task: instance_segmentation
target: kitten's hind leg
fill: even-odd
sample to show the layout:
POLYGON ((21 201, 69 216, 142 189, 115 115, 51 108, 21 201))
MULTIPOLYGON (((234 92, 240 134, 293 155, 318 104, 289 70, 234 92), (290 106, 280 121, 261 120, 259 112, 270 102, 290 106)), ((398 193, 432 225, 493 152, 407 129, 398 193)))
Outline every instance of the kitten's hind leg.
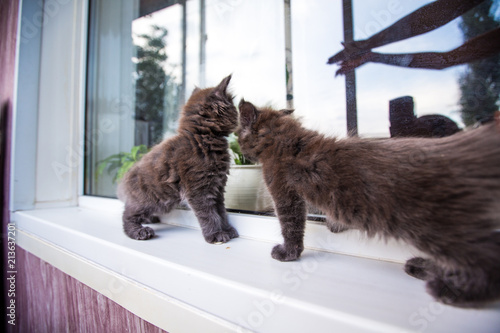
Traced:
POLYGON ((443 270, 443 274, 427 282, 427 290, 434 298, 442 303, 462 307, 477 307, 485 304, 499 298, 498 279, 492 279, 491 272, 489 273, 481 269, 468 269, 447 270, 443 270))
POLYGON ((151 212, 146 209, 141 209, 139 210, 134 208, 130 205, 126 205, 125 210, 123 214, 123 227, 124 231, 130 238, 138 240, 146 240, 152 238, 155 234, 153 229, 149 227, 142 226, 142 223, 146 223, 150 220, 151 216, 151 212))
POLYGON ((438 273, 435 278, 427 281, 427 289, 429 293, 439 301, 446 304, 463 307, 479 307, 491 302, 500 300, 500 261, 498 255, 500 252, 500 233, 494 231, 487 239, 483 238, 474 243, 470 243, 462 247, 463 250, 457 258, 452 258, 448 261, 453 264, 454 268, 444 267, 438 267, 438 273))
POLYGON ((406 262, 404 269, 407 274, 418 279, 425 280, 429 280, 434 277, 437 273, 437 268, 435 264, 432 260, 419 257, 414 258, 410 259, 406 262))
POLYGON ((333 220, 327 216, 326 219, 326 225, 329 230, 334 233, 340 233, 346 231, 350 229, 349 227, 342 224, 333 220))

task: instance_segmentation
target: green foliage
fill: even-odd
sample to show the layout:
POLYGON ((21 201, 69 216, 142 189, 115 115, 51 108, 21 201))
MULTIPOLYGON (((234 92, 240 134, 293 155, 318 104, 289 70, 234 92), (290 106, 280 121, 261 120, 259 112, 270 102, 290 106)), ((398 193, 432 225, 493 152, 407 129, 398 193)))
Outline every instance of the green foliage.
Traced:
POLYGON ((233 133, 228 137, 229 147, 232 153, 234 161, 236 165, 252 165, 253 163, 247 159, 246 159, 242 153, 239 145, 237 136, 233 133))
MULTIPOLYGON (((459 82, 461 93, 460 103, 461 107, 461 118, 465 125, 470 126, 482 119, 486 119, 494 113, 499 108, 500 88, 500 53, 489 58, 470 63, 466 72, 460 77, 459 82)), ((500 22, 497 21, 491 12, 491 8, 493 4, 493 0, 488 0, 473 9, 462 16, 462 21, 460 25, 465 40, 467 40, 494 29, 500 26, 500 22)))
POLYGON ((113 175, 113 183, 120 181, 125 174, 135 163, 141 159, 143 155, 147 153, 150 150, 144 145, 140 145, 132 147, 131 152, 121 152, 117 154, 112 155, 98 162, 97 171, 97 176, 101 176, 106 170, 108 174, 113 175))

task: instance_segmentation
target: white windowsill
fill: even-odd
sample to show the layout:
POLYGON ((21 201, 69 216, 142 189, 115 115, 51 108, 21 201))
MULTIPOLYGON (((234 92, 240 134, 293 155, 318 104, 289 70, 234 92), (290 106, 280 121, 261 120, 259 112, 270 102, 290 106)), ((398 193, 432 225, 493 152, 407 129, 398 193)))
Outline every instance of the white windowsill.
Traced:
POLYGON ((170 222, 151 226, 156 230, 157 237, 147 241, 130 240, 121 230, 121 204, 115 200, 81 198, 80 207, 35 210, 13 213, 13 220, 18 228, 17 239, 18 245, 91 287, 146 320, 170 332, 242 332, 246 329, 262 332, 497 332, 500 325, 500 309, 466 310, 436 304, 425 291, 424 283, 408 276, 403 272, 401 262, 414 252, 403 245, 369 240, 359 241, 359 233, 352 231, 337 235, 332 234, 322 225, 309 223, 307 228, 306 249, 298 262, 283 263, 273 260, 269 255, 273 245, 281 240, 278 219, 231 214, 229 219, 243 236, 221 245, 206 244, 190 211, 175 211, 166 218, 170 222), (372 252, 371 257, 385 260, 362 258, 372 252))

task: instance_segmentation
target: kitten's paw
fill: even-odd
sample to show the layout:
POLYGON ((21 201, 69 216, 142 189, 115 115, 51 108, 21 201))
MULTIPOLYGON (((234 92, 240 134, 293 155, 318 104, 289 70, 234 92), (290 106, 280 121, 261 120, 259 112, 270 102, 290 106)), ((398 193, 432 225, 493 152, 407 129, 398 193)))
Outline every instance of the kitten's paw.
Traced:
POLYGON ((155 234, 154 230, 152 228, 148 227, 143 227, 136 229, 128 233, 128 236, 133 239, 140 240, 146 240, 152 238, 155 234))
POLYGON ((431 260, 419 257, 414 258, 410 259, 406 262, 404 269, 407 274, 418 279, 424 280, 428 280, 434 276, 434 265, 431 260))
POLYGON ((343 224, 338 222, 339 221, 334 220, 327 216, 326 219, 326 225, 329 230, 334 233, 339 233, 350 229, 349 227, 343 224))
POLYGON ((239 236, 237 230, 231 227, 231 229, 223 230, 217 232, 210 235, 206 235, 204 236, 206 241, 207 242, 211 244, 218 243, 225 243, 229 241, 229 240, 233 238, 237 238, 239 236))
POLYGON ((229 233, 231 239, 234 238, 238 238, 239 236, 238 232, 237 231, 234 227, 230 226, 230 228, 224 230, 228 233, 229 233))
POLYGON ((295 260, 300 257, 301 254, 303 250, 303 247, 296 246, 296 247, 289 249, 288 249, 283 245, 279 244, 281 245, 276 245, 272 250, 271 256, 275 259, 281 261, 291 261, 295 260))
POLYGON ((340 233, 349 230, 349 227, 343 225, 338 223, 333 223, 335 224, 327 224, 327 226, 330 231, 334 233, 340 233))
POLYGON ((454 305, 460 305, 462 301, 460 295, 461 297, 462 292, 452 285, 447 283, 441 279, 435 279, 427 282, 427 290, 431 296, 432 296, 438 301, 445 304, 454 305))

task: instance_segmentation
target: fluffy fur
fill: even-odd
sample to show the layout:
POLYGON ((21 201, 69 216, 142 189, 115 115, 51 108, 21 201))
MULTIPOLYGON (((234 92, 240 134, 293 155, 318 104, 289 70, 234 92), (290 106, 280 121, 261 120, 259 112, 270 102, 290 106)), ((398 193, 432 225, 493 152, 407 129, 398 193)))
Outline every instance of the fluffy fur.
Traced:
POLYGON ((258 109, 243 99, 240 104, 240 126, 238 134, 242 152, 249 158, 262 164, 265 181, 275 203, 276 212, 280 221, 284 243, 273 248, 271 257, 283 261, 296 260, 304 249, 303 240, 306 216, 306 202, 326 213, 328 229, 335 232, 350 228, 364 230, 369 236, 380 235, 404 240, 427 254, 428 258, 413 258, 406 263, 405 270, 411 275, 426 280, 428 292, 441 302, 462 306, 474 306, 500 298, 500 233, 496 231, 500 226, 500 115, 495 123, 459 133, 446 138, 432 139, 419 138, 383 139, 374 140, 354 138, 338 139, 325 137, 304 127, 290 115, 290 111, 276 111, 268 108, 258 109))
POLYGON ((178 134, 158 144, 127 172, 119 186, 118 195, 125 203, 125 210, 123 216, 123 225, 125 233, 132 239, 145 240, 155 236, 152 228, 142 226, 143 223, 159 221, 157 215, 167 213, 185 198, 197 217, 204 237, 208 243, 225 242, 238 236, 237 232, 228 222, 224 204, 224 189, 230 164, 230 159, 226 137, 237 127, 238 115, 232 101, 233 97, 226 91, 231 77, 229 75, 216 88, 196 89, 183 109, 179 123, 178 134))

